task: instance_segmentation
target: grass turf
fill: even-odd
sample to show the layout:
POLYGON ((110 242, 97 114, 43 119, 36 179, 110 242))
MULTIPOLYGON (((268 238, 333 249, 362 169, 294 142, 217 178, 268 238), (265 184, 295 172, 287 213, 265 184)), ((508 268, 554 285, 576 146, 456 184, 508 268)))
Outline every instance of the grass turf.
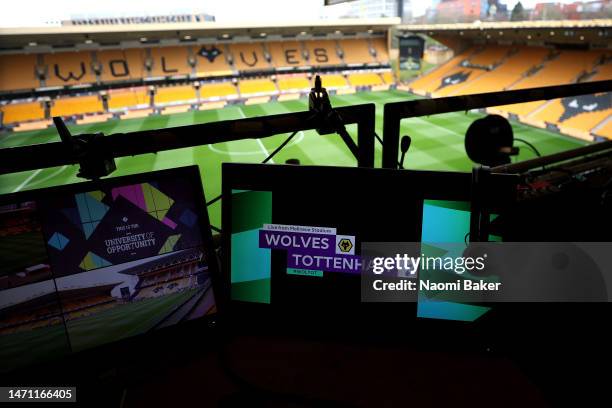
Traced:
MULTIPOLYGON (((198 164, 204 182, 205 192, 209 200, 220 193, 220 168, 222 162, 260 162, 284 140, 287 135, 277 135, 266 139, 237 141, 117 159, 116 176, 194 164, 198 164)), ((468 126, 481 114, 457 112, 427 117, 413 118, 402 121, 401 134, 409 134, 412 138, 412 146, 406 157, 405 167, 412 169, 470 171, 473 164, 466 156, 463 145, 463 137, 468 126)), ((99 124, 76 126, 70 126, 73 135, 86 132, 122 133, 148 129, 153 129, 307 110, 307 99, 293 101, 274 102, 258 105, 235 105, 217 110, 189 112, 171 115, 161 115, 140 119, 114 120, 99 124)), ((356 162, 337 135, 318 136, 315 131, 300 132, 274 159, 274 163, 283 163, 290 158, 298 158, 304 164, 355 166, 356 162)), ((0 193, 52 186, 82 181, 76 177, 77 166, 65 166, 0 176, 0 193)), ((582 146, 584 142, 513 122, 514 134, 532 143, 545 155, 582 146)), ((376 127, 378 134, 382 137, 383 109, 384 103, 415 99, 419 97, 403 91, 386 91, 382 92, 367 92, 332 97, 333 106, 341 106, 368 103, 375 103, 377 108, 376 127)), ((0 136, 0 148, 60 140, 54 129, 0 136)), ((209 207, 211 223, 217 227, 220 223, 220 202, 209 207)), ((533 152, 522 148, 518 160, 523 160, 533 157, 533 152)), ((376 166, 380 167, 382 147, 376 144, 376 166)), ((356 139, 356 126, 348 126, 349 131, 356 139)))
POLYGON ((163 296, 120 305, 93 315, 67 322, 67 332, 63 324, 37 328, 32 330, 16 333, 0 335, 0 373, 8 371, 14 368, 57 358, 63 355, 68 354, 71 346, 73 351, 79 351, 115 341, 146 332, 168 315, 173 309, 188 300, 198 289, 192 289, 163 296), (67 340, 66 333, 70 338, 70 346, 67 340))

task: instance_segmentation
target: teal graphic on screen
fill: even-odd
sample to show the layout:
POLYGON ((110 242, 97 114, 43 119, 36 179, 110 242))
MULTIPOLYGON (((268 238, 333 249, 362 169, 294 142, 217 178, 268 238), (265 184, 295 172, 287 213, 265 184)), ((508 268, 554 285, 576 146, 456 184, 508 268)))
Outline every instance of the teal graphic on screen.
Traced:
MULTIPOLYGON (((422 251, 425 256, 461 256, 457 245, 444 246, 444 244, 465 243, 470 226, 470 202, 460 201, 425 200, 423 205, 422 244, 422 251)), ((417 312, 418 317, 450 320, 469 321, 474 321, 491 309, 487 307, 466 304, 440 299, 428 293, 419 292, 417 312)), ((427 271, 427 278, 439 281, 449 280, 448 274, 455 272, 439 271, 427 271)))
POLYGON ((259 231, 264 225, 272 222, 272 192, 266 191, 254 191, 232 190, 231 280, 231 296, 232 300, 261 303, 270 303, 271 273, 271 249, 259 248, 259 231))

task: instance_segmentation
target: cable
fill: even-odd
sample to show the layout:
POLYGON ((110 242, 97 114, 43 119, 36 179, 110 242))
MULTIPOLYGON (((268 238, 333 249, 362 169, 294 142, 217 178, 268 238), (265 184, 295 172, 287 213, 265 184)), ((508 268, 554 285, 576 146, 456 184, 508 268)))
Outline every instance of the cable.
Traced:
MULTIPOLYGON (((383 141, 375 131, 373 132, 376 139, 380 144, 382 148, 383 147, 384 149, 384 145, 383 141)), ((399 161, 397 162, 398 168, 403 170, 404 168, 401 162, 399 161)))
POLYGON ((284 148, 299 131, 297 130, 296 130, 267 157, 260 163, 264 164, 271 160, 278 152, 284 148))
MULTIPOLYGON (((281 150, 286 146, 299 131, 300 130, 296 130, 268 156, 260 163, 265 164, 269 161, 281 150)), ((222 194, 221 194, 207 202, 206 205, 207 207, 213 204, 218 201, 222 198, 222 194)), ((311 118, 310 117, 307 121, 311 120, 311 118)))
POLYGON ((527 141, 521 138, 515 138, 514 140, 521 142, 528 146, 538 157, 542 157, 541 153, 540 153, 534 145, 527 141))

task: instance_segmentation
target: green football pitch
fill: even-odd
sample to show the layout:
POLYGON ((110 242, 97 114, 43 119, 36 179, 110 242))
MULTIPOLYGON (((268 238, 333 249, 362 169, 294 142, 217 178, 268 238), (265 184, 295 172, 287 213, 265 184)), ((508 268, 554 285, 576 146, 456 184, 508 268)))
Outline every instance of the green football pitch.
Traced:
MULTIPOLYGON (((272 137, 256 140, 244 140, 117 159, 116 176, 195 164, 199 165, 207 198, 216 197, 220 192, 220 169, 223 162, 259 162, 284 141, 287 135, 277 135, 272 137)), ((471 122, 482 115, 475 113, 460 112, 402 120, 401 133, 412 136, 412 147, 406 156, 405 167, 413 169, 470 171, 473 165, 464 152, 463 136, 471 122)), ((294 101, 274 102, 257 105, 233 105, 217 110, 188 112, 179 114, 153 116, 142 119, 112 120, 101 124, 70 126, 72 133, 101 132, 108 134, 162 128, 307 110, 307 98, 294 101)), ((299 132, 292 142, 274 157, 273 163, 283 163, 290 158, 297 158, 304 164, 355 166, 356 161, 337 135, 320 136, 314 131, 299 132)), ((0 176, 0 193, 59 185, 81 181, 76 177, 77 169, 74 165, 0 176)), ((514 123, 513 127, 516 137, 520 137, 534 144, 542 154, 549 154, 582 146, 583 142, 540 129, 514 123)), ((403 91, 385 91, 381 92, 367 92, 331 97, 334 107, 375 102, 377 108, 376 127, 378 135, 382 136, 383 110, 384 103, 411 100, 419 97, 403 91)), ((59 141, 56 131, 52 128, 40 131, 0 135, 0 148, 59 141)), ((220 226, 220 206, 218 202, 209 208, 212 225, 220 226)), ((518 160, 524 160, 533 157, 533 152, 522 148, 518 160)), ((376 144, 376 166, 380 167, 382 147, 376 144)), ((348 126, 349 131, 356 139, 356 126, 348 126)))

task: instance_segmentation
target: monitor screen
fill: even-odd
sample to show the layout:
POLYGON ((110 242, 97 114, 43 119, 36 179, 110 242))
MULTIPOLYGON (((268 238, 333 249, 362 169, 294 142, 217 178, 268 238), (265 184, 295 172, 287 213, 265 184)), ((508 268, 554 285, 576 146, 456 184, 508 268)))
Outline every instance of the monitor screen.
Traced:
POLYGON ((211 314, 216 310, 211 279, 216 264, 212 261, 211 237, 199 172, 196 167, 182 168, 5 196, 1 198, 0 251, 9 262, 2 265, 0 271, 0 351, 3 370, 51 356, 88 349, 211 314), (26 350, 35 350, 27 353, 33 361, 23 362, 22 357, 26 350))
MULTIPOLYGON (((235 302, 282 305, 297 309, 313 307, 334 308, 361 302, 361 266, 357 261, 361 244, 367 242, 465 242, 469 226, 469 204, 471 175, 466 173, 415 171, 398 171, 383 169, 297 166, 223 164, 223 230, 228 231, 225 236, 225 273, 229 284, 227 296, 235 302)), ((419 296, 419 316, 453 318, 456 312, 448 308, 442 311, 435 307, 422 308, 419 296)))

